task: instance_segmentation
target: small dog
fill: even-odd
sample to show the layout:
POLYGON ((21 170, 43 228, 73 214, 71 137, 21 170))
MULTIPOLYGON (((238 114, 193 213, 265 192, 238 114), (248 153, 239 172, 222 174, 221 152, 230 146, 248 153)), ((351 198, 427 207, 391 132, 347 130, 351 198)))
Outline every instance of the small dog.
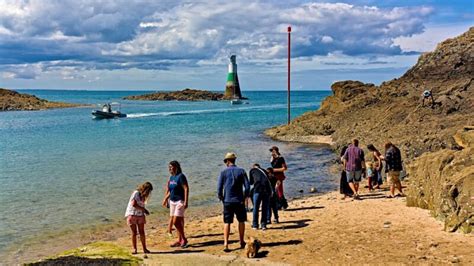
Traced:
POLYGON ((248 259, 249 258, 255 258, 262 244, 259 240, 252 237, 250 237, 248 241, 246 242, 245 251, 248 259))

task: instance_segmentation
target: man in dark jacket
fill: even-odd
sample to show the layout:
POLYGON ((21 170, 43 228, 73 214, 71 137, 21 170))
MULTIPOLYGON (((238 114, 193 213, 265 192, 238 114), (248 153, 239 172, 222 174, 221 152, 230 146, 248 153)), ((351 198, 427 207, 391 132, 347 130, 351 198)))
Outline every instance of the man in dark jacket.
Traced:
POLYGON ((395 185, 400 193, 397 195, 403 196, 402 188, 400 178, 400 173, 403 169, 402 165, 401 154, 400 150, 394 145, 390 142, 385 143, 385 154, 384 159, 386 163, 386 170, 385 170, 387 178, 387 182, 390 186, 390 191, 389 198, 395 197, 394 193, 395 191, 395 185))
POLYGON ((254 203, 253 212, 253 216, 252 229, 258 229, 258 220, 260 205, 262 206, 261 210, 262 210, 261 222, 260 225, 262 230, 266 230, 267 218, 269 202, 270 196, 272 196, 272 189, 268 175, 266 171, 261 168, 259 164, 254 164, 252 169, 249 171, 250 181, 251 186, 252 184, 253 196, 253 205, 254 203))
POLYGON ((224 251, 229 253, 228 240, 230 232, 230 225, 233 223, 234 215, 236 216, 239 223, 239 235, 241 248, 245 247, 244 235, 245 231, 245 221, 247 220, 245 206, 244 202, 249 193, 249 182, 245 170, 235 165, 236 157, 235 153, 228 153, 225 155, 224 162, 227 167, 219 174, 217 191, 218 197, 223 203, 224 237, 224 251))

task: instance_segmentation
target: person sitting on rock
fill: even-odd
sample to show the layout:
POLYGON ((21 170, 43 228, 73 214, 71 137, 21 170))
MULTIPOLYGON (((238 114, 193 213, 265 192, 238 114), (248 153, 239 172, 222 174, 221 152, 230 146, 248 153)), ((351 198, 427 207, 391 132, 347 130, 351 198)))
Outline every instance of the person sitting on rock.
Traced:
POLYGON ((424 90, 423 94, 422 95, 422 100, 423 98, 422 105, 423 106, 424 106, 425 100, 426 99, 430 98, 431 100, 431 106, 433 107, 435 104, 434 99, 432 93, 432 91, 430 90, 424 90))

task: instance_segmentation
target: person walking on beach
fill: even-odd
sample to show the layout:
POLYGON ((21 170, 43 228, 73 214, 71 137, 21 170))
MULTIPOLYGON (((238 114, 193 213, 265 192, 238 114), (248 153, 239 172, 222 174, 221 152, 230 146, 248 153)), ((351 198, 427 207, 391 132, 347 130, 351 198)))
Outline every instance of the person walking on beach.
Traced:
POLYGON ((218 178, 217 191, 218 198, 223 202, 224 239, 224 252, 229 252, 228 242, 230 231, 230 227, 233 222, 234 216, 236 216, 239 224, 238 226, 240 243, 241 248, 245 247, 244 235, 245 233, 245 222, 247 219, 247 215, 244 202, 249 193, 249 182, 245 170, 235 165, 236 157, 235 153, 229 153, 225 154, 224 161, 226 168, 222 170, 218 178))
POLYGON ((178 240, 174 243, 169 246, 173 247, 178 247, 187 248, 188 242, 185 236, 184 227, 184 213, 188 206, 189 192, 189 188, 186 176, 182 172, 181 166, 178 161, 171 161, 168 166, 170 175, 166 194, 162 202, 163 207, 167 207, 168 202, 169 203, 170 215, 170 221, 175 227, 178 233, 178 240))
POLYGON ((369 144, 368 146, 367 144, 367 149, 371 152, 372 152, 373 157, 373 161, 375 170, 376 176, 377 185, 375 187, 376 189, 380 189, 380 185, 384 184, 383 183, 382 174, 383 165, 382 160, 382 154, 377 150, 373 144, 369 144))
POLYGON ((353 139, 352 144, 348 147, 343 156, 343 161, 347 176, 347 180, 351 189, 354 194, 354 199, 361 199, 358 192, 359 186, 361 179, 362 172, 365 168, 365 163, 364 154, 363 150, 358 147, 359 142, 358 139, 353 139))
POLYGON ((400 178, 400 172, 403 170, 400 150, 394 145, 390 142, 385 143, 385 154, 384 159, 386 163, 386 168, 387 182, 390 187, 390 194, 386 197, 391 198, 395 197, 395 186, 399 192, 398 196, 404 196, 402 189, 400 178))
POLYGON ((340 194, 343 194, 342 200, 346 199, 346 197, 352 197, 353 193, 352 189, 351 189, 347 180, 347 175, 343 161, 344 161, 343 157, 348 147, 347 145, 346 145, 342 147, 340 154, 340 162, 342 169, 340 179, 340 194))
POLYGON ((252 186, 253 194, 253 216, 252 229, 258 229, 258 225, 260 205, 261 205, 261 210, 262 212, 260 226, 261 230, 266 230, 268 209, 269 201, 272 194, 272 190, 270 182, 266 171, 261 168, 259 164, 254 164, 252 169, 249 172, 250 185, 252 186))
POLYGON ((278 199, 277 195, 276 190, 275 191, 277 181, 274 175, 273 168, 267 168, 267 172, 271 187, 271 194, 269 202, 269 207, 267 211, 267 225, 271 224, 272 212, 273 212, 274 219, 273 222, 275 223, 279 223, 278 206, 277 207, 278 203, 277 204, 278 199))
POLYGON ((137 187, 137 188, 132 194, 130 198, 126 209, 125 216, 127 220, 127 224, 131 230, 132 245, 133 249, 132 254, 137 254, 137 233, 139 234, 144 254, 145 253, 150 253, 146 246, 146 242, 145 231, 144 226, 146 222, 145 215, 149 215, 149 211, 144 207, 153 189, 151 182, 146 182, 137 187))
POLYGON ((274 175, 277 180, 277 189, 276 187, 277 194, 279 201, 279 208, 286 209, 288 208, 288 204, 286 199, 284 195, 284 191, 283 182, 286 178, 285 174, 283 173, 287 170, 287 166, 285 160, 281 155, 277 146, 274 146, 269 149, 271 153, 271 164, 273 169, 274 175))

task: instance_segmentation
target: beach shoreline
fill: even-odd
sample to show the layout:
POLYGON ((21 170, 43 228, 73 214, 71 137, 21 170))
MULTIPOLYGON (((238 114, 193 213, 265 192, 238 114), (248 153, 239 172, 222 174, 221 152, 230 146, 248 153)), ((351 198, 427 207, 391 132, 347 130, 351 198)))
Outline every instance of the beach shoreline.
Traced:
MULTIPOLYGON (((474 263, 474 256, 471 252, 474 248, 474 236, 457 233, 444 232, 442 223, 431 217, 428 210, 406 207, 405 198, 386 199, 385 188, 374 193, 363 189, 361 202, 350 199, 342 200, 338 192, 319 193, 312 196, 291 200, 289 210, 280 212, 280 224, 270 224, 268 231, 250 230, 250 213, 246 225, 246 238, 252 236, 261 240, 263 244, 259 257, 255 259, 247 259, 238 245, 238 237, 235 223, 232 227, 230 253, 223 253, 222 218, 220 214, 204 218, 187 219, 186 227, 189 243, 189 249, 171 248, 167 245, 173 240, 166 237, 165 226, 156 227, 151 224, 147 225, 147 238, 148 248, 153 252, 145 258, 142 252, 134 257, 146 264, 184 264, 188 263, 201 264, 208 262, 219 265, 232 263, 259 264, 299 265, 308 263, 317 264, 381 264, 386 263, 409 264, 413 263, 440 264, 462 263, 467 265, 474 263)), ((124 250, 131 250, 129 236, 125 235, 107 242, 124 250)), ((105 253, 101 258, 112 258, 105 253)), ((81 248, 87 250, 88 246, 81 248)), ((57 258, 56 263, 62 259, 57 258)))

